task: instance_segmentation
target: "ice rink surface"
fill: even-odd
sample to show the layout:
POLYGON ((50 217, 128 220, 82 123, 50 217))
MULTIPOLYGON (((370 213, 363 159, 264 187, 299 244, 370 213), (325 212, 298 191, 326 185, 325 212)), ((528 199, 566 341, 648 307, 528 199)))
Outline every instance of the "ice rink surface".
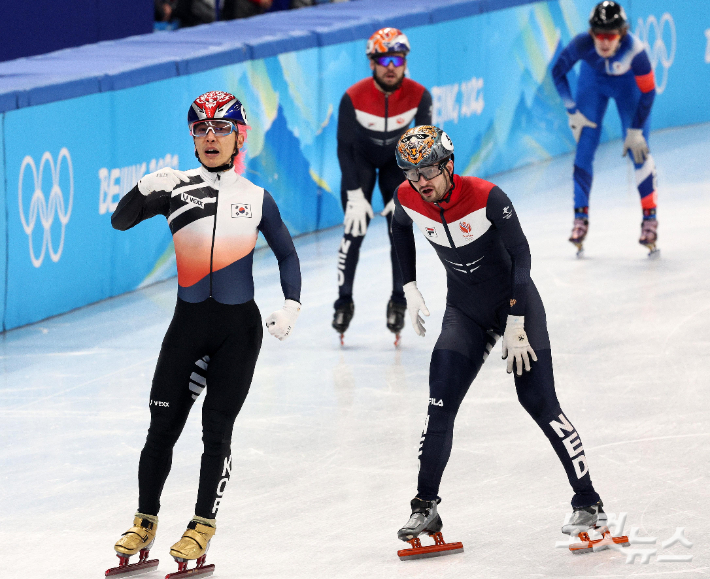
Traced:
MULTIPOLYGON (((376 218, 364 243, 355 286, 356 313, 343 348, 330 326, 336 283, 338 228, 297 239, 303 274, 303 310, 291 338, 282 343, 266 334, 251 391, 233 432, 233 475, 221 507, 208 561, 216 564, 215 577, 300 579, 377 578, 701 577, 710 575, 710 194, 710 125, 654 132, 651 142, 659 173, 660 260, 650 261, 637 241, 641 216, 632 170, 617 141, 599 148, 586 258, 577 260, 567 239, 572 225, 571 155, 491 178, 512 198, 531 246, 532 273, 547 310, 558 394, 563 408, 581 434, 593 480, 609 512, 627 514, 625 530, 648 540, 631 549, 654 552, 645 564, 613 550, 577 556, 555 545, 572 496, 564 472, 546 439, 518 403, 498 344, 471 388, 457 418, 453 451, 441 488, 445 540, 464 542, 464 554, 407 562, 398 561, 396 532, 409 518, 409 500, 416 494, 417 449, 427 406, 429 357, 439 331, 445 297, 444 270, 418 232, 418 283, 431 312, 426 338, 416 337, 408 321, 398 350, 384 324, 391 279, 384 218, 376 218), (664 545, 681 528, 693 547, 664 545), (662 556, 691 558, 691 562, 660 562, 662 556)), ((175 306, 175 279, 2 335, 0 383, 0 578, 96 579, 116 563, 112 544, 130 526, 137 503, 137 464, 148 426, 149 389, 159 347, 175 306)), ((193 514, 201 449, 199 400, 178 443, 163 497, 159 532, 151 554, 162 561, 152 579, 177 569, 168 552, 193 514)), ((283 304, 276 263, 269 250, 258 252, 255 262, 256 299, 264 317, 283 304)))

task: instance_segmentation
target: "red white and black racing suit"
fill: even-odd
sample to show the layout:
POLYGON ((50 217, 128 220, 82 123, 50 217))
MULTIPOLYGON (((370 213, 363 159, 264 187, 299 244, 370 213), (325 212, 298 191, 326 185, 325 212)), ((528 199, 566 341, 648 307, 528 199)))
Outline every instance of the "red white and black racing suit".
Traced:
MULTIPOLYGON (((341 199, 344 210, 347 202, 347 191, 361 188, 366 199, 371 202, 373 190, 377 179, 384 204, 389 202, 402 179, 402 173, 395 161, 395 147, 402 134, 413 125, 431 124, 432 97, 424 86, 405 77, 398 89, 388 95, 379 89, 374 79, 369 76, 350 87, 342 97, 339 109, 337 136, 338 144, 337 152, 342 174, 341 187, 341 199)), ((339 250, 338 271, 339 298, 334 307, 352 299, 353 283, 363 237, 344 234, 339 250)), ((405 304, 401 275, 394 250, 391 249, 393 284, 392 301, 405 304)), ((387 218, 389 232, 392 217, 391 213, 387 218)))

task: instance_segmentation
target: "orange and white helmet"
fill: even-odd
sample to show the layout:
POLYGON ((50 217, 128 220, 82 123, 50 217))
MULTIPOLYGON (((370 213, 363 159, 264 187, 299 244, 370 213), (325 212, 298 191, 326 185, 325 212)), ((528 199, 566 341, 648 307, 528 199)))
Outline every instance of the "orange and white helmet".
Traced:
POLYGON ((367 44, 366 53, 369 58, 379 54, 396 53, 403 53, 406 55, 410 50, 410 45, 407 36, 398 29, 386 27, 379 30, 370 37, 367 44))

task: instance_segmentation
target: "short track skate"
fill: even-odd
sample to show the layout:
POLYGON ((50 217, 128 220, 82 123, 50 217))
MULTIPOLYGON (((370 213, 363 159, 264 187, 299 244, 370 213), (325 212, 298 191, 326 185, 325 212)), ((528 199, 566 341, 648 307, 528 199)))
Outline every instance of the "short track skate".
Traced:
POLYGON ((613 545, 619 545, 623 547, 629 546, 629 540, 627 536, 613 537, 608 527, 605 525, 595 530, 602 535, 600 539, 591 539, 588 532, 582 532, 577 535, 581 542, 570 544, 568 549, 575 554, 579 554, 603 550, 608 548, 613 545))
POLYGON ((336 303, 332 325, 333 328, 339 333, 340 345, 344 347, 344 336, 345 332, 348 328, 354 314, 354 303, 351 301, 344 301, 340 303, 340 298, 336 303))
POLYGON ((429 546, 422 546, 421 540, 417 537, 407 541, 412 548, 399 550, 397 553, 401 561, 403 561, 447 555, 464 552, 464 548, 462 542, 446 543, 441 532, 437 532, 430 535, 434 540, 436 544, 429 546))
POLYGON ((654 260, 660 258, 660 248, 657 247, 655 243, 648 245, 644 245, 645 248, 649 250, 648 257, 648 259, 654 260))
POLYGON ((177 558, 174 559, 178 564, 178 572, 170 573, 165 576, 165 579, 175 579, 185 577, 210 576, 215 572, 215 564, 205 565, 206 554, 196 560, 196 565, 193 569, 188 569, 188 560, 177 558))
POLYGON ((576 242, 572 244, 576 247, 577 251, 576 252, 576 256, 579 260, 580 259, 584 258, 584 250, 583 243, 581 242, 576 243, 576 242))
POLYGON ((391 332, 395 334, 395 339, 394 343, 395 347, 399 346, 401 338, 401 331, 404 327, 404 323, 406 310, 406 303, 400 303, 390 300, 387 306, 387 327, 391 332))
POLYGON ((587 235, 589 223, 587 218, 575 217, 573 225, 573 229, 571 234, 569 240, 577 249, 576 257, 580 259, 584 257, 584 252, 583 243, 587 235))
POLYGON ((105 573, 105 577, 113 577, 117 576, 124 577, 128 577, 140 575, 151 571, 158 567, 159 559, 148 560, 149 553, 149 549, 144 549, 139 552, 139 560, 135 563, 129 563, 129 556, 120 554, 117 554, 120 566, 108 569, 105 573))
POLYGON ((657 231, 658 225, 656 217, 649 219, 644 218, 641 224, 641 233, 639 243, 650 251, 648 255, 649 259, 656 259, 660 257, 660 249, 658 249, 656 244, 658 237, 657 231))

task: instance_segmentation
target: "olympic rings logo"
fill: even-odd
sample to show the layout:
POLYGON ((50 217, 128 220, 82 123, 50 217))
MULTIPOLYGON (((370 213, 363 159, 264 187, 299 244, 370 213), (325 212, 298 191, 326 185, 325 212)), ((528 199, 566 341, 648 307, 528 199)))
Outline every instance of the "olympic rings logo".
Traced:
POLYGON ((29 244, 30 256, 34 267, 39 268, 43 261, 47 248, 52 262, 57 262, 61 256, 64 244, 65 230, 71 214, 74 190, 73 169, 70 154, 66 148, 62 148, 59 153, 56 166, 50 152, 45 152, 41 159, 38 174, 34 159, 30 156, 25 156, 21 164, 18 191, 18 195, 20 216, 24 230, 29 238, 29 244), (31 168, 34 180, 34 189, 29 206, 29 215, 27 220, 24 213, 23 196, 23 184, 26 167, 31 168), (64 196, 59 184, 59 178, 63 160, 66 160, 69 173, 69 195, 68 206, 65 206, 64 196), (38 258, 35 252, 32 236, 38 217, 44 231, 41 250, 38 258), (50 167, 52 179, 52 187, 47 201, 42 190, 43 175, 46 165, 50 167), (51 234, 51 229, 56 214, 61 225, 61 237, 56 251, 51 234))
POLYGON ((663 93, 666 87, 668 79, 668 71, 674 61, 676 50, 676 30, 673 18, 670 14, 666 12, 662 16, 659 22, 654 15, 649 16, 645 23, 640 17, 638 20, 636 34, 645 45, 650 55, 652 67, 655 73, 658 64, 660 63, 664 70, 662 82, 657 81, 656 91, 659 94, 663 93), (667 25, 669 31, 670 53, 664 39, 664 33, 667 25), (653 43, 650 42, 653 36, 653 43))

